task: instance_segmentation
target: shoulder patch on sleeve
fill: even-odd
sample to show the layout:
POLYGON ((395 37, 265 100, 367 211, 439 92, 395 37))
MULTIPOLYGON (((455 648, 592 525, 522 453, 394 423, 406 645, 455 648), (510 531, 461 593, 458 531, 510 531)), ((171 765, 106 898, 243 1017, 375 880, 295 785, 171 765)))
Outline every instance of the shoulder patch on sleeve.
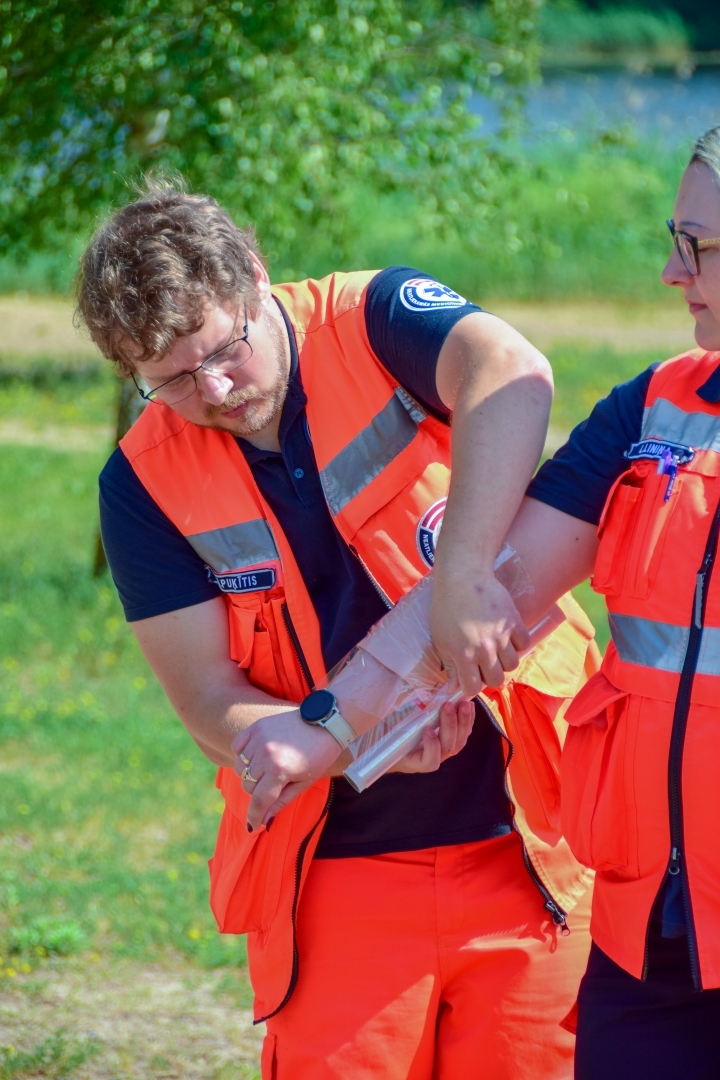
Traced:
POLYGON ((427 278, 412 278, 403 283, 400 289, 400 300, 404 307, 414 312, 432 310, 459 308, 469 303, 466 299, 456 292, 435 280, 427 278))

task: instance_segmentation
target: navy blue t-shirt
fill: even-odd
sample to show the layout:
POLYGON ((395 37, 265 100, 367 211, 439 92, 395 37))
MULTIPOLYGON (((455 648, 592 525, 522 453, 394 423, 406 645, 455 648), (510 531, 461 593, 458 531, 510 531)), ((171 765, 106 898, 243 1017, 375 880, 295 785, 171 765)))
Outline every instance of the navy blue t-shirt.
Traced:
MULTIPOLYGON (((484 710, 478 706, 475 724, 466 748, 434 773, 384 776, 360 795, 341 778, 336 784, 336 796, 315 856, 332 858, 370 855, 487 839, 510 832, 510 808, 504 791, 502 741, 484 710)), ((281 523, 318 616, 324 660, 328 670, 349 651, 387 610, 377 591, 337 531, 325 501, 310 440, 293 329, 282 307, 291 345, 291 374, 279 430, 280 452, 261 450, 241 438, 237 440, 262 494, 281 523)), ((121 450, 117 449, 99 477, 102 533, 108 561, 129 622, 200 603, 219 595, 200 558, 143 487, 121 450)), ((373 350, 392 376, 433 414, 447 421, 449 413, 436 392, 435 373, 439 354, 450 328, 468 313, 481 310, 411 267, 392 267, 378 273, 368 286, 365 311, 367 333, 373 350)))
POLYGON ((612 485, 629 466, 625 453, 633 443, 640 441, 645 401, 649 384, 657 364, 653 364, 631 380, 617 386, 595 406, 589 417, 573 429, 567 442, 540 468, 527 489, 529 496, 586 522, 597 525, 612 485))

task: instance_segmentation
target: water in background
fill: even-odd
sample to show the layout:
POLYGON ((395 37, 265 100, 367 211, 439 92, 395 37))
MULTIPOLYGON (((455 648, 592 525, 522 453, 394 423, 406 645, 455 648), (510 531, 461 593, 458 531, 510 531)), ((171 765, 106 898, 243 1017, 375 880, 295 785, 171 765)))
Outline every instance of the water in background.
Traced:
MULTIPOLYGON (((632 124, 640 137, 660 138, 670 149, 687 144, 709 127, 720 124, 720 68, 700 68, 687 79, 667 72, 635 74, 614 70, 586 72, 546 72, 541 86, 531 93, 527 107, 527 115, 532 132, 538 134, 566 129, 586 131, 600 131, 632 124)), ((473 103, 474 110, 483 117, 485 131, 497 131, 498 115, 493 103, 479 96, 473 103)))

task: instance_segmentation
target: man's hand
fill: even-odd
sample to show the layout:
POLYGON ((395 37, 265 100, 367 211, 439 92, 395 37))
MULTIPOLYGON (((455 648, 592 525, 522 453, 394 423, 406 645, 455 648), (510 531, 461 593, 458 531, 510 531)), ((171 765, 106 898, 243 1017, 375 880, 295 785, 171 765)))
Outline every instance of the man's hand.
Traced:
POLYGON ((479 693, 483 685, 495 686, 502 685, 505 671, 515 670, 521 660, 519 654, 529 647, 529 635, 510 595, 491 572, 468 580, 444 575, 435 578, 431 612, 431 632, 433 641, 449 674, 456 676, 463 692, 469 697, 479 693))
POLYGON ((436 771, 444 761, 460 752, 464 747, 472 729, 475 717, 475 706, 473 701, 462 701, 457 704, 447 703, 441 708, 439 728, 428 728, 424 730, 422 744, 396 764, 389 772, 414 773, 424 773, 436 771))
POLYGON ((299 709, 260 719, 232 740, 232 750, 237 756, 235 770, 241 777, 247 768, 250 774, 243 779, 243 789, 252 796, 247 816, 248 830, 252 831, 262 824, 267 825, 279 810, 291 802, 295 797, 328 772, 342 752, 340 745, 331 734, 322 728, 309 725, 301 719, 299 709))

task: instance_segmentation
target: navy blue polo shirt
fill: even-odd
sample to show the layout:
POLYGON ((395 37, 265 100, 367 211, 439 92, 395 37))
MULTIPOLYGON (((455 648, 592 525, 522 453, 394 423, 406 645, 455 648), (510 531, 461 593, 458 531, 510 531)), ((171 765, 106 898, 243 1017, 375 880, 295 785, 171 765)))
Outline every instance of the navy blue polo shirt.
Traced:
MULTIPOLYGON (((342 778, 336 783, 336 795, 315 856, 321 858, 362 856, 488 839, 510 832, 510 808, 504 791, 502 740, 480 707, 466 748, 431 774, 386 775, 360 795, 342 778)), ((291 325, 282 307, 291 345, 291 373, 279 431, 280 452, 261 450, 241 438, 237 440, 259 488, 278 519, 289 542, 319 619, 323 659, 328 670, 356 644, 387 609, 368 577, 338 533, 324 498, 310 439, 295 339, 291 325)), ((154 502, 118 448, 100 476, 101 526, 109 564, 129 622, 197 604, 220 595, 198 555, 154 502)), ((412 267, 392 267, 378 273, 368 286, 365 313, 369 342, 381 362, 399 383, 437 417, 448 421, 448 412, 438 395, 435 380, 437 359, 448 332, 465 314, 481 310, 412 267)))
MULTIPOLYGON (((653 364, 634 378, 615 387, 608 396, 597 404, 588 418, 572 431, 566 444, 557 451, 553 458, 543 464, 526 491, 528 495, 578 519, 597 525, 612 485, 630 467, 624 452, 641 439, 644 407, 650 381, 659 364, 653 364)), ((662 935, 668 939, 686 934, 680 875, 669 879, 664 888, 662 915, 662 935)), ((701 399, 714 403, 720 401, 720 364, 696 393, 701 399)))

